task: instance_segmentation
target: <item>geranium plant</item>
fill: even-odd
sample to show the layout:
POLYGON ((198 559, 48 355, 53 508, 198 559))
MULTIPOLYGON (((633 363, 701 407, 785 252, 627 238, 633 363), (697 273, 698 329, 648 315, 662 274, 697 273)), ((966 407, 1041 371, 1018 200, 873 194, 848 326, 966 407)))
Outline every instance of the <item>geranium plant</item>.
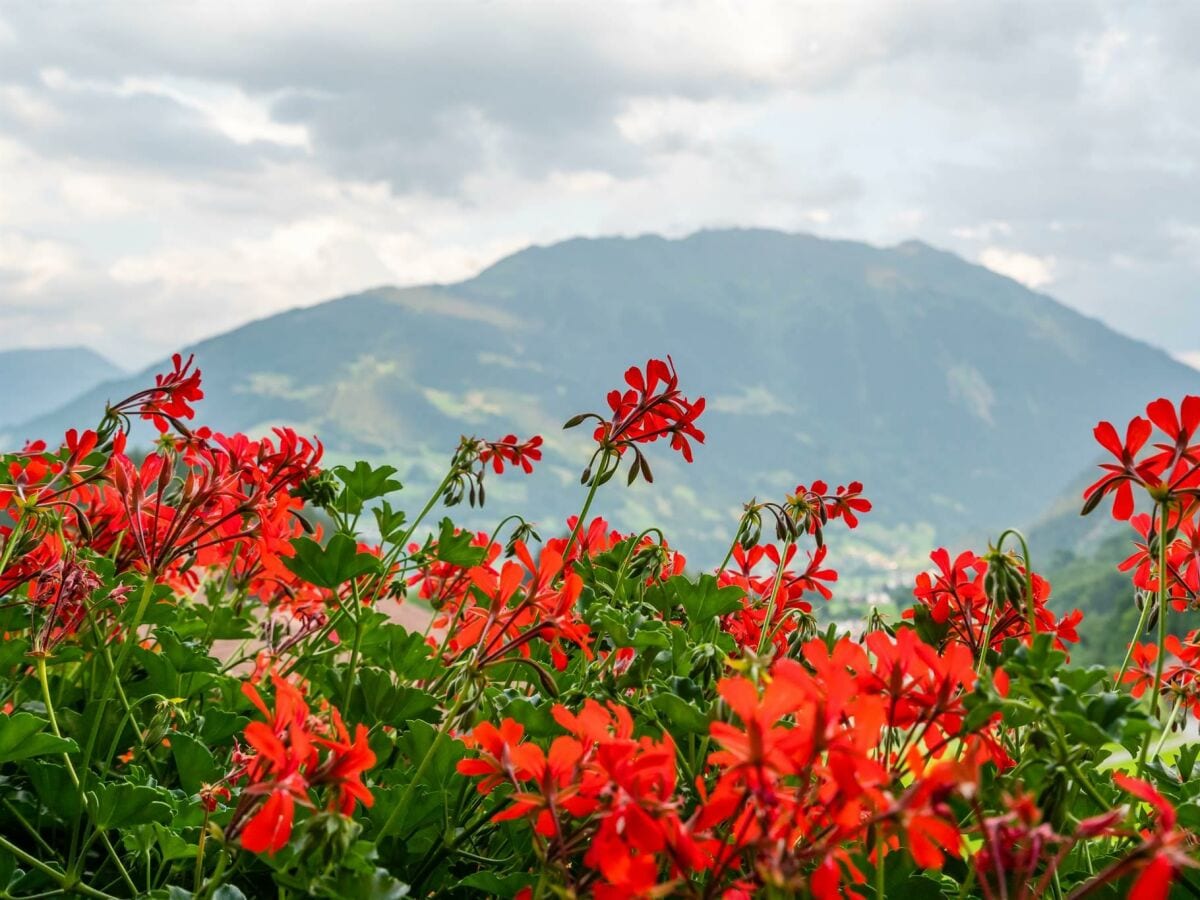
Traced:
POLYGON ((560 526, 508 516, 491 532, 470 533, 432 515, 438 503, 484 505, 484 477, 537 477, 542 437, 463 438, 437 490, 405 511, 396 468, 365 463, 324 467, 321 442, 282 428, 265 437, 219 434, 192 422, 203 384, 193 360, 178 358, 153 386, 109 405, 96 428, 6 454, 0 481, 0 896, 185 897, 946 897, 1008 898, 1200 895, 1195 865, 1200 742, 1170 736, 1184 718, 1200 716, 1200 635, 1174 636, 1167 623, 1200 603, 1200 398, 1155 402, 1120 435, 1106 423, 1095 434, 1116 459, 1086 494, 1086 513, 1111 496, 1114 514, 1136 530, 1131 570, 1143 611, 1127 657, 1105 668, 1069 664, 1080 614, 1060 611, 1020 535, 1009 531, 982 554, 934 550, 931 570, 916 577, 911 608, 893 622, 876 614, 850 630, 819 626, 813 604, 836 604, 833 532, 871 513, 862 485, 801 484, 780 499, 748 502, 715 571, 696 570, 658 528, 624 535, 592 512, 615 474, 652 482, 652 454, 676 452, 687 463, 702 443, 703 399, 687 399, 670 358, 629 369, 602 412, 574 416, 567 427, 594 422, 576 515, 560 526), (423 634, 394 621, 399 603, 428 610, 423 634), (137 453, 134 424, 147 420, 158 438, 137 453))

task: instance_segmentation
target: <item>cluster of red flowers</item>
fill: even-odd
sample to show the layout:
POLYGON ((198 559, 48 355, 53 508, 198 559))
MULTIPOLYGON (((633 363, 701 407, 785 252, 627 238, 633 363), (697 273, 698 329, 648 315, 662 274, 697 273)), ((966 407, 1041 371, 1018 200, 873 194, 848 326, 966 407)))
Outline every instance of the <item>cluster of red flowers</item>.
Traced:
POLYGON ((191 404, 205 397, 201 388, 201 371, 193 367, 194 357, 190 355, 185 362, 179 353, 172 356, 172 372, 157 374, 155 387, 135 394, 110 408, 109 415, 120 417, 134 411, 142 418, 151 421, 159 433, 166 433, 172 426, 181 431, 186 431, 181 422, 192 418, 195 412, 191 404))
POLYGON ((1100 422, 1094 431, 1097 440, 1117 461, 1100 465, 1105 473, 1084 492, 1084 514, 1094 510, 1105 497, 1113 497, 1112 515, 1119 520, 1128 521, 1136 533, 1135 550, 1120 566, 1121 571, 1131 571, 1135 587, 1146 594, 1163 595, 1177 611, 1200 605, 1200 460, 1200 443, 1193 443, 1200 426, 1200 396, 1186 396, 1178 407, 1163 397, 1147 405, 1145 417, 1137 416, 1128 423, 1124 439, 1110 422, 1100 422), (1154 504, 1154 514, 1137 513, 1135 489, 1145 494, 1154 504), (1151 444, 1156 428, 1163 440, 1151 444))
MULTIPOLYGON (((1165 587, 1173 607, 1179 611, 1200 605, 1200 526, 1195 517, 1196 509, 1189 509, 1190 515, 1184 515, 1181 508, 1167 510, 1166 581, 1165 587)), ((1140 539, 1134 541, 1135 551, 1117 567, 1122 571, 1132 571, 1132 581, 1135 587, 1150 594, 1157 594, 1160 588, 1159 565, 1161 519, 1142 513, 1131 517, 1128 522, 1140 539)))
MULTIPOLYGON (((471 546, 485 550, 483 560, 476 566, 461 566, 439 559, 432 551, 406 582, 437 611, 430 630, 443 635, 443 643, 430 637, 430 645, 447 649, 443 657, 447 665, 469 656, 475 666, 484 667, 512 660, 515 655, 527 661, 532 643, 539 640, 549 647, 553 664, 560 670, 568 664, 567 644, 576 647, 586 658, 592 658, 590 627, 579 618, 578 601, 583 582, 574 570, 575 561, 611 550, 631 537, 611 529, 605 520, 597 517, 585 528, 579 528, 577 539, 568 548, 568 537, 549 538, 535 557, 525 541, 512 541, 508 552, 518 560, 499 562, 502 546, 483 531, 472 535, 471 546)), ((643 555, 654 555, 646 580, 662 579, 682 572, 687 560, 677 552, 644 537, 628 551, 631 560, 643 555)), ((578 519, 574 516, 566 522, 568 531, 574 533, 578 519)), ((422 548, 415 544, 409 547, 414 552, 422 548)))
POLYGON ((627 708, 588 700, 578 716, 556 704, 552 716, 568 734, 554 739, 547 752, 535 743, 522 742, 523 726, 508 718, 498 727, 486 722, 464 739, 479 755, 458 763, 460 774, 482 777, 477 789, 485 795, 503 783, 512 786, 511 804, 494 818, 501 820, 528 817, 545 845, 544 855, 549 865, 564 864, 572 854, 586 847, 583 860, 590 870, 577 876, 576 890, 601 898, 622 898, 660 894, 675 878, 706 866, 707 858, 680 817, 674 745, 668 734, 657 740, 633 735, 633 722, 627 708), (664 879, 659 872, 665 865, 669 875, 664 879), (597 875, 600 883, 588 883, 597 875))
POLYGON ((805 643, 798 661, 783 658, 773 665, 770 680, 761 692, 746 677, 722 682, 718 690, 742 724, 713 723, 712 736, 724 748, 709 758, 721 771, 701 818, 707 826, 722 822, 731 838, 722 860, 741 859, 767 883, 796 890, 806 883, 815 896, 838 896, 841 881, 863 879, 845 852, 846 842, 866 842, 873 828, 878 852, 897 846, 901 836, 918 866, 939 869, 945 854, 957 855, 960 843, 957 818, 944 803, 950 795, 975 783, 977 765, 986 759, 1006 767, 1009 760, 986 733, 968 742, 963 764, 946 751, 952 739, 963 738, 963 694, 976 682, 972 660, 962 648, 951 648, 942 656, 905 628, 893 638, 882 632, 871 632, 863 646, 844 638, 830 648, 823 640, 805 643))
POLYGON ((453 458, 450 471, 441 490, 446 505, 451 506, 461 503, 464 497, 468 499, 471 506, 483 506, 486 498, 484 478, 489 465, 498 474, 503 472, 506 464, 521 468, 527 475, 533 471, 533 463, 541 460, 543 439, 538 435, 521 442, 514 433, 494 441, 463 436, 453 458))
POLYGON ((526 474, 532 473, 533 463, 539 461, 542 455, 541 448, 543 441, 542 436, 535 436, 525 441, 519 441, 516 435, 510 434, 497 441, 485 441, 479 455, 479 461, 485 464, 490 463, 497 474, 503 473, 506 463, 515 466, 520 466, 526 474))
POLYGON ((1191 442, 1200 426, 1200 396, 1187 396, 1177 409, 1169 400, 1161 398, 1147 405, 1145 418, 1138 416, 1129 421, 1124 441, 1110 422, 1100 422, 1094 431, 1097 441, 1115 457, 1118 462, 1102 464, 1105 474, 1084 491, 1084 513, 1091 512, 1105 496, 1113 495, 1113 517, 1126 522, 1135 512, 1134 487, 1142 488, 1159 502, 1195 504, 1200 494, 1200 445, 1191 442), (1152 445, 1150 453, 1139 458, 1153 434, 1156 426, 1167 441, 1152 445))
MULTIPOLYGON (((597 421, 593 434, 598 445, 604 468, 594 476, 602 481, 616 471, 617 459, 631 449, 635 452, 629 478, 630 483, 639 476, 650 482, 653 478, 648 462, 637 445, 653 442, 664 436, 669 438, 672 449, 679 451, 689 464, 693 459, 691 442, 703 443, 705 436, 695 423, 705 408, 705 399, 688 400, 679 389, 679 381, 672 359, 650 359, 644 368, 630 367, 625 374, 626 388, 610 390, 606 399, 611 411, 608 417, 595 413, 580 414, 568 421, 564 427, 571 428, 589 419, 597 421)), ((582 478, 587 483, 593 476, 590 465, 582 478)))
POLYGON ((828 483, 817 479, 811 486, 799 485, 787 499, 784 506, 788 519, 796 524, 798 532, 815 535, 819 544, 823 542, 823 528, 830 520, 842 519, 850 530, 856 528, 859 523, 858 516, 872 510, 872 503, 864 497, 862 483, 855 481, 846 486, 839 485, 833 494, 829 493, 828 483))
MULTIPOLYGON (((826 565, 828 549, 824 542, 824 530, 828 522, 841 519, 851 530, 859 524, 858 516, 871 510, 871 502, 862 496, 863 486, 858 482, 839 487, 831 494, 826 482, 818 480, 809 487, 800 484, 783 504, 767 503, 749 505, 746 522, 758 523, 764 510, 776 518, 776 536, 784 541, 782 556, 778 545, 735 542, 730 556, 735 566, 718 571, 718 581, 723 586, 736 586, 744 591, 743 608, 725 617, 722 624, 744 651, 757 652, 764 644, 764 633, 777 652, 783 652, 794 635, 801 630, 801 621, 813 611, 807 595, 814 593, 826 600, 832 599, 831 584, 838 580, 838 572, 826 565), (812 535, 816 541, 815 549, 807 553, 807 562, 802 570, 789 569, 799 550, 794 539, 803 534, 812 535), (771 563, 764 571, 763 563, 771 563)), ((758 524, 751 524, 748 531, 755 542, 761 530, 758 524)))
MULTIPOLYGON (((1170 660, 1164 664, 1160 689, 1164 695, 1177 701, 1181 706, 1190 710, 1195 717, 1200 718, 1200 630, 1193 630, 1182 641, 1174 635, 1167 635, 1164 642, 1164 650, 1170 660)), ((1123 681, 1131 684, 1131 693, 1136 697, 1141 697, 1156 684, 1158 653, 1158 645, 1153 643, 1139 643, 1132 646, 1129 667, 1123 676, 1123 681)))
POLYGON ((237 557, 239 570, 250 582, 271 568, 271 561, 291 552, 290 539, 302 532, 293 491, 317 472, 323 447, 285 428, 274 429, 274 437, 252 440, 242 435, 215 434, 205 428, 188 431, 179 421, 194 414, 190 403, 201 396, 199 372, 175 357, 175 372, 157 377, 157 386, 110 407, 109 416, 135 413, 153 421, 164 433, 157 450, 137 465, 125 452, 126 434, 118 429, 102 444, 96 431, 68 432, 61 450, 49 452, 43 443, 31 444, 9 467, 9 484, 0 487, 0 509, 7 509, 20 524, 2 527, 7 565, 0 574, 0 589, 10 591, 62 559, 68 548, 86 547, 115 561, 118 572, 134 569, 187 589, 196 586, 195 568, 224 567, 237 557), (48 527, 45 512, 56 513, 55 528, 48 527), (174 438, 165 433, 170 425, 178 431, 174 438))
POLYGON ((837 580, 838 574, 835 570, 823 567, 828 547, 823 545, 808 553, 808 563, 801 572, 788 569, 799 550, 794 543, 788 543, 783 558, 775 544, 753 546, 747 550, 736 544, 732 556, 734 567, 722 570, 717 576, 720 586, 737 586, 744 591, 741 609, 724 617, 722 627, 731 634, 743 650, 756 652, 762 640, 764 629, 777 652, 783 652, 793 634, 800 628, 801 618, 811 613, 812 605, 806 598, 812 592, 827 600, 833 595, 827 585, 837 580), (771 568, 758 574, 764 560, 771 564, 771 568), (770 598, 774 595, 775 601, 773 607, 770 598))
POLYGON ((623 453, 631 444, 652 442, 663 436, 670 436, 672 449, 678 450, 688 462, 693 461, 689 438, 703 444, 704 434, 694 424, 705 407, 704 397, 693 402, 686 399, 679 390, 678 378, 672 361, 669 356, 666 361, 655 359, 649 360, 644 370, 631 366, 625 374, 626 391, 612 390, 606 398, 612 413, 611 419, 597 427, 593 436, 598 442, 613 447, 617 453, 623 453))
MULTIPOLYGON (((32 647, 34 653, 47 654, 67 637, 76 633, 85 622, 89 614, 91 597, 101 586, 100 580, 92 570, 78 561, 73 552, 69 552, 37 575, 29 582, 28 599, 29 607, 37 621, 34 629, 32 647)), ((119 602, 123 599, 123 594, 110 593, 110 598, 119 602)))
POLYGON ((564 570, 562 555, 551 549, 543 549, 536 562, 524 543, 517 541, 513 550, 519 562, 505 561, 498 574, 489 566, 476 566, 468 574, 471 590, 464 596, 465 604, 459 608, 460 621, 448 636, 448 645, 454 660, 469 652, 480 669, 511 658, 514 651, 524 658, 529 656, 529 643, 537 638, 549 643, 555 667, 564 669, 568 660, 560 641, 565 640, 579 647, 587 657, 591 657, 589 627, 578 618, 577 603, 583 584, 578 574, 564 570))
MULTIPOLYGON (((349 619, 356 633, 344 685, 366 685, 361 625, 359 605, 411 587, 437 611, 427 640, 448 670, 418 683, 453 696, 402 800, 375 831, 405 841, 397 824, 436 751, 532 668, 546 694, 569 699, 551 709, 562 734, 539 743, 512 717, 458 735, 472 752, 456 770, 476 783, 489 812, 460 831, 483 835, 486 821, 525 820, 553 889, 569 896, 661 897, 673 892, 741 899, 760 893, 836 898, 861 896, 869 868, 883 891, 892 854, 903 853, 923 871, 961 861, 985 898, 1040 896, 1081 841, 1105 836, 1124 841, 1115 862, 1075 890, 1076 896, 1132 876, 1134 897, 1162 899, 1197 848, 1174 806, 1147 782, 1116 774, 1115 785, 1153 811, 1142 834, 1125 827, 1127 808, 1110 809, 1090 782, 1067 770, 1104 813, 1064 827, 1017 785, 1001 795, 993 783, 1019 776, 1015 747, 1036 747, 994 709, 1028 709, 1001 667, 979 680, 1006 642, 1051 635, 1059 649, 1078 640, 1079 611, 1058 618, 1049 608, 1051 585, 1014 554, 935 551, 913 590, 918 604, 894 630, 873 620, 864 636, 813 639, 811 595, 832 598, 825 530, 832 521, 854 528, 871 508, 860 483, 799 485, 782 503, 749 503, 727 563, 716 574, 720 606, 701 623, 680 622, 659 582, 683 573, 687 561, 661 537, 625 535, 586 515, 596 490, 631 453, 630 479, 652 477, 641 446, 664 437, 690 463, 704 401, 684 398, 670 358, 627 370, 626 387, 609 393, 610 417, 586 414, 598 422, 585 511, 536 551, 523 519, 505 549, 485 532, 403 546, 419 523, 415 521, 389 551, 356 544, 369 566, 304 580, 301 498, 332 497, 340 470, 319 478, 322 446, 283 428, 260 440, 185 426, 203 392, 194 360, 178 357, 153 386, 111 406, 97 431, 70 431, 57 451, 36 443, 11 459, 0 501, 12 524, 1 529, 0 591, 24 590, 46 706, 52 705, 43 658, 87 623, 110 633, 128 587, 108 590, 88 560, 103 553, 120 573, 141 573, 148 589, 161 582, 194 594, 204 572, 221 570, 238 591, 266 605, 257 666, 241 689, 260 714, 235 745, 228 775, 198 792, 205 813, 228 816, 224 837, 253 853, 276 853, 290 842, 299 806, 350 815, 374 799, 364 777, 376 763, 365 724, 348 729, 336 707, 308 700, 293 647, 314 634, 337 641, 335 626, 349 619), (716 692, 688 700, 677 746, 658 709, 650 685, 606 676, 656 667, 674 650, 672 683, 716 692), (593 609, 630 598, 628 612, 672 637, 671 651, 634 651, 620 630, 593 609), (137 463, 126 451, 127 429, 139 417, 159 431, 154 451, 137 463), (497 666, 509 681, 503 692, 482 688, 497 666), (759 541, 766 515, 775 517, 777 543, 759 541), (589 698, 596 685, 616 702, 589 698)), ((1124 440, 1105 422, 1095 435, 1118 459, 1086 493, 1088 510, 1108 496, 1143 539, 1124 565, 1142 591, 1165 591, 1182 607, 1200 598, 1200 443, 1200 397, 1187 397, 1180 410, 1160 399, 1129 426, 1124 440), (1147 490, 1161 516, 1134 516, 1134 487, 1147 490), (1156 425, 1167 438, 1141 458, 1156 425)), ((1162 632, 1159 645, 1135 645, 1125 677, 1135 696, 1163 691, 1200 716, 1200 630, 1181 641, 1162 632)), ((463 439, 440 491, 447 503, 482 500, 484 471, 531 470, 542 457, 542 438, 463 439)), ((351 553, 349 514, 324 550, 351 553)), ((417 872, 424 878, 438 864, 439 838, 417 872)), ((134 624, 113 670, 119 675, 139 629, 134 624)), ((156 743, 164 729, 140 731, 142 743, 156 743)), ((307 661, 339 658, 326 646, 307 661)))
MULTIPOLYGON (((977 660, 987 650, 998 651, 1008 639, 1031 642, 1029 603, 1032 603, 1037 633, 1053 633, 1057 647, 1065 650, 1067 642, 1078 642, 1077 627, 1083 618, 1079 609, 1058 618, 1048 606, 1051 590, 1050 583, 1036 573, 1026 573, 1022 564, 1009 557, 994 558, 991 563, 969 551, 965 551, 952 560, 948 551, 942 547, 930 555, 937 570, 918 574, 913 594, 937 625, 946 628, 946 641, 964 645, 977 660), (1005 566, 1013 574, 1020 588, 1018 597, 1004 596, 1002 591, 989 590, 989 567, 1005 566), (1027 576, 1032 584, 1032 596, 1028 596, 1025 581, 1027 576)), ((910 608, 902 614, 909 619, 915 618, 916 611, 910 608)))
POLYGON ((821 640, 803 644, 799 660, 784 658, 774 663, 762 689, 746 676, 723 679, 717 690, 735 718, 711 724, 711 738, 716 746, 697 785, 701 800, 686 818, 676 790, 675 751, 669 736, 635 738, 628 711, 588 701, 578 717, 557 706, 553 715, 572 735, 555 739, 548 751, 522 739, 524 729, 514 721, 479 725, 466 740, 480 754, 459 764, 460 773, 481 777, 481 793, 509 783, 514 792, 497 820, 528 816, 548 843, 550 858, 570 847, 590 847, 584 859, 605 881, 596 891, 617 896, 648 896, 688 874, 704 872, 715 883, 747 888, 763 884, 796 891, 805 886, 818 897, 840 896, 841 882, 863 880, 844 848, 874 831, 882 852, 904 840, 918 865, 939 868, 946 854, 960 854, 959 822, 945 800, 972 783, 983 760, 1009 766, 1006 755, 986 732, 970 740, 964 764, 947 751, 952 740, 963 737, 963 696, 975 683, 973 660, 962 646, 949 647, 942 656, 905 628, 895 638, 873 631, 864 646, 844 638, 831 647, 821 640))
POLYGON ((327 807, 349 816, 358 802, 371 807, 374 798, 362 782, 362 775, 375 764, 375 755, 367 743, 368 728, 359 724, 352 740, 336 708, 328 708, 328 718, 315 717, 297 686, 272 674, 275 710, 270 710, 254 686, 243 684, 243 691, 267 721, 253 721, 245 728, 245 739, 253 752, 238 755, 236 768, 225 780, 229 785, 247 779, 226 834, 239 838, 243 847, 253 852, 276 852, 288 844, 292 830, 296 804, 313 807, 312 790, 324 788, 328 794, 327 807))

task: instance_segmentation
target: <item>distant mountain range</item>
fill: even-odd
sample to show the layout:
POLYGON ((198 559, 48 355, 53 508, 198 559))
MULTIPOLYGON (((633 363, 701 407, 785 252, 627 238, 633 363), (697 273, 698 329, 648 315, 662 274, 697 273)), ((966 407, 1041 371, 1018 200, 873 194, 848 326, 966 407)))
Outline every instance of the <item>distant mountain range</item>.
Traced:
MULTIPOLYGON (((671 353, 686 393, 708 397, 707 442, 687 468, 664 447, 650 449, 657 483, 628 490, 614 481, 597 506, 624 528, 666 523, 671 538, 703 563, 724 553, 741 503, 752 496, 780 498, 800 482, 861 480, 877 506, 860 552, 878 563, 921 557, 933 541, 956 541, 1031 522, 1097 454, 1090 431, 1099 418, 1124 419, 1154 397, 1200 390, 1200 373, 1002 276, 917 242, 886 248, 762 230, 720 230, 671 241, 658 237, 582 239, 520 251, 461 284, 378 289, 265 318, 190 347, 206 377, 201 420, 219 429, 261 431, 280 422, 320 435, 335 458, 366 454, 399 465, 416 493, 437 481, 460 433, 546 435, 548 460, 534 476, 513 475, 489 482, 489 522, 510 511, 530 512, 551 530, 583 500, 577 477, 587 457, 586 435, 560 431, 562 422, 578 411, 600 408, 627 366, 671 353)), ((8 432, 8 438, 60 435, 65 427, 93 422, 104 403, 144 385, 161 365, 93 390, 8 432)))
POLYGON ((27 421, 32 417, 58 408, 104 382, 123 376, 124 371, 94 351, 81 347, 41 349, 21 349, 0 351, 0 429, 27 421))

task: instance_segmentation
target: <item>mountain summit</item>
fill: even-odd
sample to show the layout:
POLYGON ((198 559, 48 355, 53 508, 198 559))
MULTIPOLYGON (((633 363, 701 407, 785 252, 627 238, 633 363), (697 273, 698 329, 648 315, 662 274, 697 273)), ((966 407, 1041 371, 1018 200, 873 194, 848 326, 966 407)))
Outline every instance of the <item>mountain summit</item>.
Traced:
MULTIPOLYGON (((547 435, 547 462, 538 472, 489 484, 489 506, 499 519, 509 500, 526 499, 550 529, 578 508, 585 436, 561 431, 561 423, 578 411, 601 407, 627 366, 671 353, 688 396, 707 396, 706 440, 691 468, 651 452, 657 483, 649 488, 611 489, 600 506, 629 529, 665 518, 676 543, 720 558, 742 501, 753 495, 781 497, 801 482, 862 480, 876 505, 872 532, 881 547, 948 540, 1032 521, 1096 453, 1090 431, 1098 418, 1122 419, 1154 397, 1198 390, 1200 373, 1007 278, 915 241, 888 248, 763 230, 719 230, 673 240, 657 237, 581 239, 520 251, 461 284, 371 291, 272 316, 185 349, 205 372, 201 420, 219 429, 254 431, 282 422, 319 435, 335 455, 368 454, 398 464, 414 484, 434 483, 461 433, 547 435)), ((148 372, 111 384, 15 430, 14 437, 51 436, 94 419, 106 399, 148 383, 148 372)))

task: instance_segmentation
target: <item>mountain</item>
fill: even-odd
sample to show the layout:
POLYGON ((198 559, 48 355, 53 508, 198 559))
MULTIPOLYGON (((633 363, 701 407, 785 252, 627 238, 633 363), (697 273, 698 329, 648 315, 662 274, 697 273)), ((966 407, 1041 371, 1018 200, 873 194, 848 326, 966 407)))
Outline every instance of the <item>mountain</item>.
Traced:
POLYGON ((4 387, 0 399, 0 429, 53 411, 104 382, 126 373, 96 352, 83 347, 0 350, 0 386, 4 387))
MULTIPOLYGON (((876 505, 861 551, 882 550, 877 567, 923 558, 933 540, 958 541, 1030 522, 1097 453, 1090 430, 1099 418, 1126 418, 1154 397, 1198 390, 1200 373, 1012 281, 916 241, 886 248, 762 230, 720 230, 674 240, 657 237, 582 239, 520 251, 461 284, 377 289, 263 319, 187 348, 206 374, 201 420, 217 428, 259 431, 280 422, 320 435, 334 457, 366 454, 390 461, 409 476, 412 506, 423 502, 420 485, 436 483, 459 435, 545 434, 548 459, 537 473, 489 480, 489 522, 518 509, 552 528, 582 502, 578 477, 587 457, 587 434, 561 432, 561 423, 579 410, 599 409, 627 366, 671 353, 687 394, 707 396, 706 442, 688 468, 664 447, 650 448, 657 484, 626 489, 614 481, 597 506, 624 528, 666 523, 669 536, 701 563, 722 556, 742 502, 752 496, 780 498, 800 482, 862 480, 876 505)), ((105 401, 143 386, 160 366, 89 393, 17 429, 22 435, 59 436, 66 425, 94 422, 105 401)))

